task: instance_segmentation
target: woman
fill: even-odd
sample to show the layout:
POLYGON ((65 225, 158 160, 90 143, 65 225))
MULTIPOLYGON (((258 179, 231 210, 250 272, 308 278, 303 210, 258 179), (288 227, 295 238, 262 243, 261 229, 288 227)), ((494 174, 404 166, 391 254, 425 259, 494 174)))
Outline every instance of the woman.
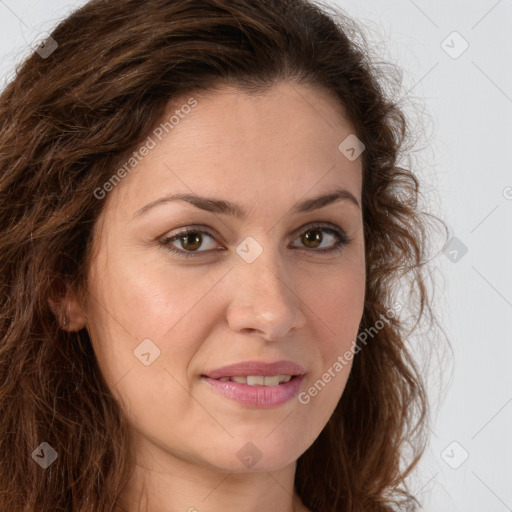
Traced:
POLYGON ((416 507, 404 480, 416 464, 424 446, 427 408, 423 382, 406 347, 406 326, 400 311, 419 321, 429 304, 424 282, 427 217, 418 209, 419 183, 412 171, 396 165, 408 129, 403 112, 387 96, 350 19, 336 18, 307 1, 249 0, 93 0, 63 21, 22 67, 0 97, 1 225, 1 427, 0 511, 166 511, 386 511, 416 507), (395 300, 397 280, 409 280, 419 302, 395 300))

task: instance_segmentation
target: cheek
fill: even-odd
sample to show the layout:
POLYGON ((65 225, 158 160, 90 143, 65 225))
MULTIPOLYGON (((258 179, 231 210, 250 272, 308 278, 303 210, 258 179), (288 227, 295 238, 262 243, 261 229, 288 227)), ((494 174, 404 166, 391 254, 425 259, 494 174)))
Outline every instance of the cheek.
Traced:
POLYGON ((319 277, 315 280, 309 281, 303 290, 304 301, 310 311, 312 319, 326 335, 321 337, 334 347, 349 344, 355 339, 363 313, 365 294, 365 285, 364 270, 351 268, 319 277))
POLYGON ((162 263, 162 257, 157 261, 139 264, 136 257, 113 257, 112 250, 106 264, 97 264, 91 275, 91 294, 93 298, 89 325, 94 347, 104 374, 109 376, 109 382, 115 382, 127 372, 143 366, 141 354, 146 354, 146 362, 151 361, 150 368, 144 367, 148 373, 155 374, 168 367, 176 376, 183 377, 191 359, 200 346, 200 340, 205 338, 210 325, 217 317, 213 307, 217 302, 211 299, 215 284, 223 275, 216 272, 193 273, 162 263))
POLYGON ((197 282, 190 282, 186 273, 177 269, 173 271, 170 265, 166 266, 160 262, 144 261, 135 254, 129 258, 117 258, 115 264, 111 261, 109 265, 103 269, 100 275, 107 278, 103 280, 96 279, 96 289, 101 302, 106 305, 112 321, 118 323, 136 339, 142 339, 152 336, 159 340, 184 318, 187 313, 206 291, 206 285, 200 286, 197 282))
POLYGON ((318 364, 315 364, 304 390, 299 397, 299 403, 307 407, 315 419, 314 423, 319 430, 327 423, 344 391, 352 367, 353 355, 353 345, 357 335, 364 308, 365 284, 364 274, 360 271, 341 272, 333 272, 330 279, 319 279, 317 283, 322 285, 320 290, 316 287, 306 294, 309 298, 306 302, 310 312, 309 318, 315 327, 315 348, 318 364))
POLYGON ((307 302, 310 312, 309 317, 315 326, 315 348, 318 364, 315 365, 304 392, 299 398, 299 403, 307 405, 317 418, 317 425, 325 425, 343 393, 352 366, 353 352, 353 345, 357 335, 364 308, 365 284, 364 269, 351 267, 350 270, 346 268, 337 272, 332 272, 329 279, 319 278, 313 294, 313 286, 307 302))

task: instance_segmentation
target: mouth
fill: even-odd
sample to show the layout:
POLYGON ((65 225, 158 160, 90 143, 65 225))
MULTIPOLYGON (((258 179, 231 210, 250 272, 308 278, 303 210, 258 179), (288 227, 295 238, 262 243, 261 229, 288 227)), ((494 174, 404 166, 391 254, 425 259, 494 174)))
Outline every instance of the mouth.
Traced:
POLYGON ((304 368, 290 361, 280 361, 273 363, 266 363, 255 361, 247 361, 207 372, 201 376, 202 380, 217 392, 229 399, 237 402, 247 407, 258 408, 267 408, 276 407, 287 402, 297 394, 304 380, 306 372, 304 368))

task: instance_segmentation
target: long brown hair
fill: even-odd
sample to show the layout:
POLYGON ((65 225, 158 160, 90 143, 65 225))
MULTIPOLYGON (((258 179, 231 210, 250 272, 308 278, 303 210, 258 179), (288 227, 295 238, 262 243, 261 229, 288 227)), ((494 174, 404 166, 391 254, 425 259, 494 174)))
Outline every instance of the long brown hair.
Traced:
POLYGON ((109 180, 128 152, 133 151, 155 126, 173 100, 224 84, 234 84, 247 91, 262 92, 281 79, 327 89, 343 106, 365 148, 363 155, 363 214, 367 268, 366 301, 360 332, 374 328, 371 339, 355 356, 350 377, 337 408, 317 440, 298 460, 295 483, 303 503, 314 512, 385 512, 416 503, 404 481, 424 449, 427 403, 424 385, 407 346, 409 332, 400 316, 388 317, 398 283, 408 281, 418 297, 403 309, 418 322, 430 306, 425 280, 428 216, 419 206, 419 180, 411 170, 397 165, 409 132, 409 123, 399 103, 388 98, 382 81, 390 79, 371 60, 364 38, 358 38, 357 25, 340 11, 330 15, 328 8, 303 0, 93 0, 61 22, 50 35, 59 47, 49 44, 26 59, 0 97, 0 510, 11 512, 110 512, 133 468, 128 424, 102 377, 86 330, 64 332, 48 303, 60 300, 69 288, 84 291, 91 246, 91 230, 105 202, 93 194, 109 180), (32 454, 45 441, 58 453, 58 461, 43 471, 32 454))

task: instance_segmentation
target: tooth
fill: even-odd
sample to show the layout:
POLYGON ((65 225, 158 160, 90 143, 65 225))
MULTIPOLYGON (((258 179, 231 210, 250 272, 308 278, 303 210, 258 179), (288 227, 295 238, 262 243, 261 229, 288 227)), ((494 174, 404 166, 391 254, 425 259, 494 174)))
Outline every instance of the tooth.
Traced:
POLYGON ((264 383, 265 377, 261 376, 247 376, 247 384, 250 385, 264 385, 264 383))
POLYGON ((285 383, 290 381, 292 377, 291 375, 284 375, 262 376, 257 376, 254 375, 250 376, 234 376, 230 378, 222 378, 218 380, 225 381, 230 380, 234 382, 256 386, 255 385, 275 386, 281 383, 285 383))
POLYGON ((264 385, 267 386, 275 386, 279 384, 279 375, 274 375, 276 376, 265 376, 264 379, 264 385))

